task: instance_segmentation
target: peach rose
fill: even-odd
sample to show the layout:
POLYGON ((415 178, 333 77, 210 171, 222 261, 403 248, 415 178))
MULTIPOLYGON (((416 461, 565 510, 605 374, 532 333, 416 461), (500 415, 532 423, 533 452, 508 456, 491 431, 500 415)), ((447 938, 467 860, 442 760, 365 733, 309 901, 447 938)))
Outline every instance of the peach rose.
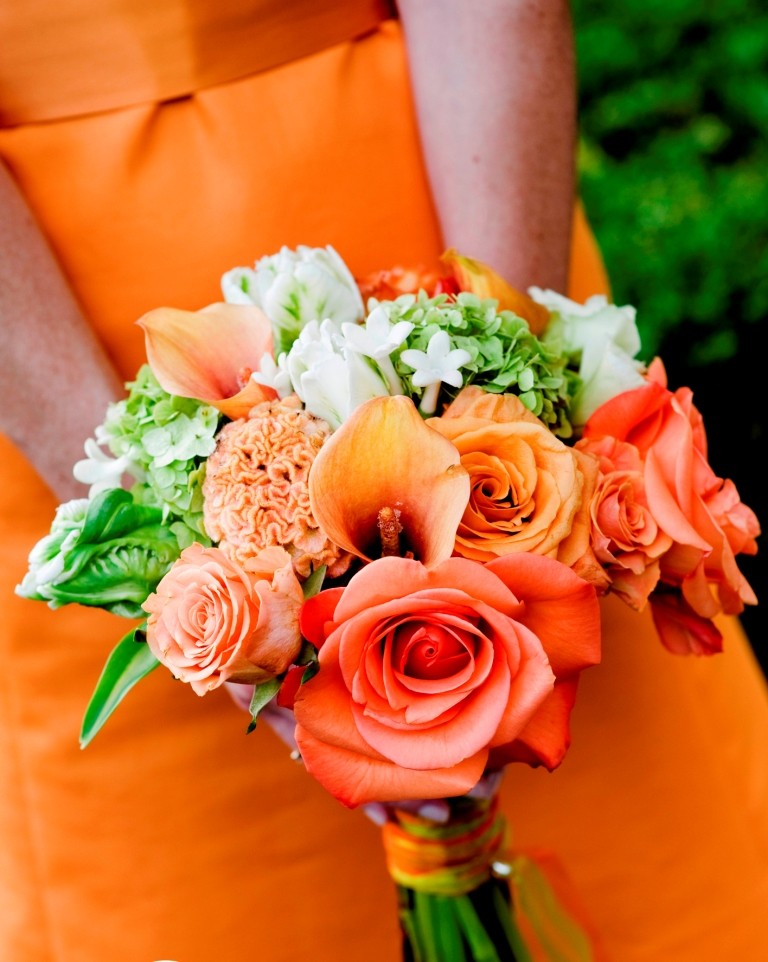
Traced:
POLYGON ((206 548, 196 543, 184 550, 143 606, 148 613, 147 641, 152 652, 178 679, 189 683, 198 695, 203 695, 227 680, 259 684, 286 671, 300 652, 299 612, 303 599, 301 587, 294 573, 290 556, 282 548, 268 548, 242 565, 230 559, 218 547, 206 548))
MULTIPOLYGON (((652 363, 645 386, 623 393, 600 407, 586 424, 583 436, 591 441, 608 436, 635 446, 641 459, 648 507, 660 529, 672 539, 673 545, 661 558, 661 579, 666 589, 680 593, 686 617, 677 619, 678 633, 695 615, 708 621, 720 611, 738 615, 746 604, 756 604, 755 594, 736 565, 736 552, 755 554, 760 527, 753 511, 741 503, 733 483, 718 478, 708 463, 706 437, 702 418, 692 401, 692 393, 687 387, 669 392, 661 361, 652 363)), ((703 648, 692 635, 690 651, 703 648)), ((672 622, 664 617, 656 621, 661 627, 672 622)), ((680 639, 667 646, 680 651, 680 639)), ((664 611, 671 611, 671 602, 666 602, 664 611)))
POLYGON ((346 587, 323 591, 303 605, 302 633, 319 648, 319 672, 298 690, 295 705, 297 743, 307 768, 328 791, 349 807, 369 802, 454 796, 471 790, 485 771, 518 759, 552 769, 561 762, 569 743, 568 721, 580 670, 599 661, 600 636, 599 609, 594 589, 565 566, 545 557, 515 554, 484 565, 455 557, 430 567, 409 559, 391 557, 374 560, 354 576, 346 587))
POLYGON ((565 445, 513 395, 489 394, 476 387, 465 388, 440 418, 429 419, 428 424, 453 443, 470 478, 470 497, 456 534, 455 554, 483 562, 512 553, 529 552, 557 559, 600 587, 607 587, 607 579, 591 553, 589 533, 589 503, 597 478, 597 462, 591 457, 565 445))
POLYGON ((605 568, 611 580, 611 589, 633 608, 641 610, 658 582, 660 574, 659 558, 670 548, 673 539, 660 529, 648 505, 644 481, 642 461, 635 446, 608 437, 597 440, 587 439, 578 442, 575 447, 598 458, 600 469, 599 483, 590 504, 592 545, 597 559, 605 568))

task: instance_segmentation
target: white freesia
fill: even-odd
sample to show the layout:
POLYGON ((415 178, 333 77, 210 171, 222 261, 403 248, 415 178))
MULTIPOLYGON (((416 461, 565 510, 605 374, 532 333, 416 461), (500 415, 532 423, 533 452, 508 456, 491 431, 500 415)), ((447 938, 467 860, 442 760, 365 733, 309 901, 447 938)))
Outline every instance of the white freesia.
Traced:
POLYGON ((413 386, 425 388, 419 408, 423 414, 433 414, 436 410, 440 386, 444 382, 458 389, 463 385, 463 376, 459 369, 471 360, 471 354, 463 349, 452 349, 449 335, 446 331, 440 330, 431 336, 425 352, 414 349, 403 351, 400 357, 404 364, 415 370, 412 379, 413 386))
POLYGON ((327 421, 333 430, 337 429, 361 403, 374 397, 389 395, 386 382, 360 355, 346 347, 339 325, 326 318, 320 323, 310 320, 293 344, 286 360, 286 367, 294 390, 310 413, 327 421))
POLYGON ((259 371, 253 372, 251 376, 252 380, 264 386, 273 388, 281 399, 286 397, 293 392, 290 377, 287 368, 287 355, 283 352, 276 361, 271 354, 265 353, 261 359, 259 371))
POLYGON ((414 324, 404 321, 392 323, 386 310, 380 306, 376 306, 366 318, 364 325, 344 323, 341 327, 347 348, 374 360, 388 384, 390 394, 395 395, 404 393, 402 384, 396 372, 390 355, 400 347, 414 328, 414 324))
POLYGON ((277 254, 262 257, 255 265, 255 269, 236 268, 222 277, 222 291, 226 300, 232 298, 231 303, 253 302, 262 309, 272 323, 276 357, 288 350, 304 326, 312 320, 330 319, 340 324, 361 320, 365 312, 360 291, 347 265, 333 247, 315 248, 300 245, 295 250, 284 246, 277 254))
POLYGON ((644 382, 645 365, 634 358, 642 346, 636 322, 636 310, 632 305, 619 306, 609 303, 604 295, 594 295, 581 304, 553 291, 531 286, 528 292, 533 299, 547 308, 553 315, 542 340, 568 356, 571 361, 579 364, 580 388, 573 400, 571 418, 575 428, 582 427, 598 407, 622 392, 641 386, 644 382))
POLYGON ((89 497, 93 497, 102 491, 121 487, 124 475, 128 474, 137 479, 142 479, 145 473, 126 455, 116 458, 101 449, 97 441, 93 437, 85 441, 84 447, 86 458, 76 462, 73 468, 73 474, 76 480, 89 486, 89 497))

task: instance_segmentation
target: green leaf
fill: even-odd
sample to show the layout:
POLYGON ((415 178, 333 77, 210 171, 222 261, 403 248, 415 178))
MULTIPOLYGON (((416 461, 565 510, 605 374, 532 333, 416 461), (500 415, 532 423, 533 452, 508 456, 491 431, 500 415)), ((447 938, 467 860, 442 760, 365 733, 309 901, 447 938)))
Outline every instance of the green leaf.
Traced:
POLYGON ((295 664, 301 666, 305 666, 313 664, 318 661, 318 650, 309 642, 304 640, 298 656, 295 661, 295 664))
POLYGON ((120 641, 108 658, 86 710, 80 734, 80 747, 85 748, 101 728, 131 688, 157 666, 159 662, 146 644, 143 625, 133 629, 120 641))
POLYGON ((327 569, 327 566, 321 566, 313 571, 305 581, 302 586, 303 594, 305 601, 317 594, 321 590, 327 569))
POLYGON ((247 729, 247 733, 251 733, 256 727, 259 714, 275 696, 280 688, 281 682, 279 678, 275 678, 261 684, 255 685, 249 708, 252 719, 247 729))
POLYGON ((318 672, 320 668, 318 660, 313 660, 307 667, 302 675, 301 682, 302 685, 311 680, 318 672))

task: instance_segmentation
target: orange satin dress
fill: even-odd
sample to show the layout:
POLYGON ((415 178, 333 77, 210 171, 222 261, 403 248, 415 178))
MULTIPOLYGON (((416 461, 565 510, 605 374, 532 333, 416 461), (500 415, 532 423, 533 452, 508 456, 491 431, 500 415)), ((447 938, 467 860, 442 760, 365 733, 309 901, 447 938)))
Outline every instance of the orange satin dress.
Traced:
MULTIPOLYGON (((133 320, 163 304, 194 309, 219 298, 219 275, 284 245, 334 245, 357 274, 397 263, 433 265, 441 245, 418 145, 400 29, 379 0, 162 0, 5 0, 0 15, 0 154, 24 192, 94 326, 126 379, 143 360, 142 340, 133 320)), ((360 812, 347 811, 310 779, 266 726, 246 738, 245 719, 223 691, 201 699, 159 670, 133 691, 87 751, 76 742, 82 714, 106 656, 126 624, 99 611, 70 608, 56 612, 13 596, 31 546, 48 530, 55 502, 27 463, 4 441, 0 453, 1 592, 0 757, 0 958, 5 962, 216 962, 395 961, 399 952, 394 889, 386 873, 377 828, 360 812)), ((768 957, 768 713, 764 683, 736 622, 727 623, 724 655, 705 660, 675 658, 661 648, 648 621, 611 600, 605 602, 604 662, 586 673, 573 719, 573 748, 556 774, 514 766, 506 776, 502 796, 517 845, 556 853, 602 941, 606 958, 621 962, 751 962, 768 957)), ((583 298, 605 286, 600 263, 580 218, 575 230, 572 294, 583 298)))

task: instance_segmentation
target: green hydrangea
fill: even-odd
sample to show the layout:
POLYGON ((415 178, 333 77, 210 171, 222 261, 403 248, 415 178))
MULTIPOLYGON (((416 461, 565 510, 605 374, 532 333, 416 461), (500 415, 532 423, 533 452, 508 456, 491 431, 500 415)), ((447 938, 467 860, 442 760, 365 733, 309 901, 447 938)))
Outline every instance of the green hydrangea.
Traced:
MULTIPOLYGON (((453 297, 443 294, 430 298, 422 291, 418 295, 403 295, 393 301, 383 301, 379 304, 386 310, 392 323, 403 321, 413 324, 414 328, 393 359, 397 373, 410 396, 418 397, 421 390, 412 383, 413 369, 403 362, 401 356, 404 350, 413 349, 426 352, 431 337, 441 329, 448 333, 452 348, 467 351, 471 359, 460 368, 464 386, 473 384, 493 393, 512 393, 559 438, 570 438, 573 432, 569 417, 570 400, 575 386, 574 373, 567 371, 565 358, 548 348, 532 334, 526 321, 509 310, 499 311, 497 300, 482 299, 466 291, 453 297)), ((454 399, 459 389, 443 385, 443 396, 446 402, 454 399)))
POLYGON ((165 520, 172 519, 181 543, 206 537, 202 517, 202 485, 205 469, 205 459, 215 450, 215 436, 219 426, 220 414, 213 406, 195 400, 171 395, 162 389, 148 365, 142 365, 135 380, 127 385, 129 392, 125 399, 110 405, 104 424, 97 430, 97 441, 107 446, 114 456, 128 458, 133 466, 131 472, 140 483, 134 497, 145 504, 157 504, 163 508, 165 520))

